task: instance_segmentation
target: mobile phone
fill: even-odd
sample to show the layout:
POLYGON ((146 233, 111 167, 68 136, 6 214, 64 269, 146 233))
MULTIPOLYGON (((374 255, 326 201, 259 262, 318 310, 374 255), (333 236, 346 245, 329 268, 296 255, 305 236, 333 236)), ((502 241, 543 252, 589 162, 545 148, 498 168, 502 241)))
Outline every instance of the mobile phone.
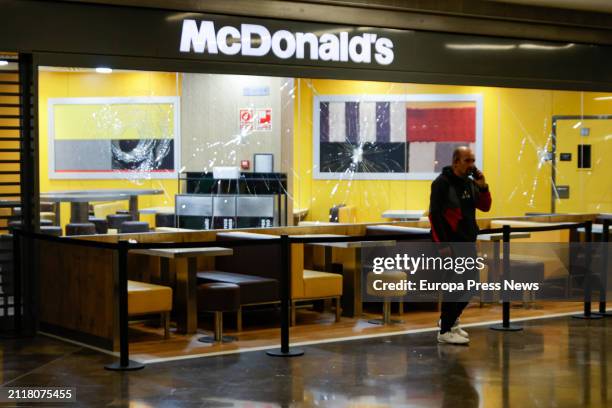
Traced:
POLYGON ((478 169, 476 167, 472 167, 474 168, 471 168, 468 174, 471 177, 475 180, 477 180, 481 178, 482 177, 481 173, 479 177, 478 169))

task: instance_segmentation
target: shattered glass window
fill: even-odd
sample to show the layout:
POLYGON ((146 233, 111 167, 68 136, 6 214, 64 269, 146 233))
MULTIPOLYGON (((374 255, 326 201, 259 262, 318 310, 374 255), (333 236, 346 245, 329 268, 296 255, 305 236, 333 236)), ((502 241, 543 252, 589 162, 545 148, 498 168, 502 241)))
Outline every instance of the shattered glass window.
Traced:
MULTIPOLYGON (((247 228, 334 222, 373 222, 426 219, 431 182, 451 160, 452 151, 462 144, 471 148, 493 194, 492 211, 479 217, 520 216, 530 213, 612 212, 612 139, 612 96, 604 93, 509 88, 259 76, 116 70, 106 74, 83 68, 40 67, 39 76, 40 192, 147 189, 155 192, 138 196, 139 218, 154 228, 210 229, 215 228, 247 228), (169 215, 163 226, 156 223, 157 214, 169 215)), ((91 210, 99 217, 129 207, 128 200, 102 201, 91 200, 91 210)), ((70 202, 60 202, 59 221, 63 226, 70 221, 70 202)))

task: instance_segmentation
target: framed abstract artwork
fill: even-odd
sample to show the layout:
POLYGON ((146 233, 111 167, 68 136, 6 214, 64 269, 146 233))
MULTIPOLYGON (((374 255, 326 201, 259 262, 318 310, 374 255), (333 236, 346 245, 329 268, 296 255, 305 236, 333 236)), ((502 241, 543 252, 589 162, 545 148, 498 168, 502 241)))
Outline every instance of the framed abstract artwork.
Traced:
POLYGON ((482 95, 462 94, 408 94, 404 95, 319 95, 314 97, 313 116, 313 171, 315 179, 378 180, 425 180, 434 179, 444 166, 450 164, 453 149, 458 146, 465 145, 471 147, 476 155, 476 165, 482 168, 482 95))
POLYGON ((117 98, 104 98, 52 98, 48 100, 48 122, 49 178, 57 179, 175 178, 180 159, 179 97, 147 97, 117 98))

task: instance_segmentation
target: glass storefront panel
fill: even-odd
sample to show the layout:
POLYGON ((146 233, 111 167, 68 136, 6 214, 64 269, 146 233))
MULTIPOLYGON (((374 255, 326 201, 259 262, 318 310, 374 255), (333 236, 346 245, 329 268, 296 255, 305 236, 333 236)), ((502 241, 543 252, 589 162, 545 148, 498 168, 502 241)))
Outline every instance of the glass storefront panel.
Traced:
MULTIPOLYGON (((192 229, 238 228, 332 222, 377 222, 393 220, 418 220, 427 213, 431 181, 451 160, 453 148, 463 145, 471 147, 492 191, 493 205, 486 217, 521 216, 530 213, 612 212, 610 165, 612 116, 612 97, 602 93, 509 88, 211 74, 128 71, 98 72, 92 69, 44 67, 39 71, 40 193, 70 190, 86 191, 98 189, 159 190, 139 197, 140 219, 155 227, 155 212, 179 214, 177 227, 192 229)), ((93 213, 100 218, 127 208, 128 200, 91 200, 93 213)), ((61 203, 61 225, 71 222, 70 202, 61 203)))

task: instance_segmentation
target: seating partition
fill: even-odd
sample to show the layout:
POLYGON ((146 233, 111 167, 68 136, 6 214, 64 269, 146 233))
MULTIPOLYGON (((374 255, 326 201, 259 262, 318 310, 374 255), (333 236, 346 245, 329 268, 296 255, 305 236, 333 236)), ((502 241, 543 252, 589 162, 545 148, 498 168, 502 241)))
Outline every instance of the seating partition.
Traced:
MULTIPOLYGON (((511 246, 511 259, 516 261, 539 262, 543 264, 544 268, 544 279, 563 278, 567 277, 571 264, 570 249, 568 244, 570 241, 570 230, 566 229, 543 231, 531 233, 529 238, 513 238, 512 242, 520 245, 515 245, 511 246), (533 243, 542 245, 521 245, 521 243, 533 243), (554 244, 546 246, 541 244, 554 244)), ((490 228, 502 228, 504 224, 514 228, 519 227, 531 227, 559 225, 563 223, 538 222, 517 220, 491 220, 490 224, 490 228)))
MULTIPOLYGON (((41 329, 110 350, 118 350, 118 269, 116 252, 107 248, 85 247, 62 244, 58 242, 45 242, 40 245, 40 284, 46 289, 41 292, 41 329)), ((225 231, 183 231, 96 235, 78 237, 79 240, 94 241, 102 244, 131 239, 141 243, 170 242, 174 243, 191 242, 208 242, 217 240, 220 233, 225 231)), ((424 228, 428 228, 428 223, 424 221, 406 222, 359 224, 319 225, 240 230, 259 234, 264 233, 274 235, 286 234, 291 235, 314 234, 366 235, 368 225, 387 225, 424 228)), ((487 218, 478 221, 482 229, 500 225, 505 222, 526 220, 538 222, 579 222, 596 219, 597 213, 576 215, 524 217, 497 219, 498 224, 487 218)), ((129 279, 146 280, 133 275, 146 275, 149 279, 159 272, 159 263, 149 256, 128 255, 129 279)), ((292 274, 304 269, 304 263, 309 261, 303 257, 303 245, 295 243, 292 252, 292 274)), ((198 259, 198 268, 213 268, 219 266, 210 263, 215 261, 210 258, 198 259)), ((299 279, 294 279, 295 285, 292 289, 297 296, 302 290, 299 279)), ((250 271, 264 272, 254 263, 245 266, 250 271)), ((221 257, 215 262, 230 262, 228 257, 221 257)))

